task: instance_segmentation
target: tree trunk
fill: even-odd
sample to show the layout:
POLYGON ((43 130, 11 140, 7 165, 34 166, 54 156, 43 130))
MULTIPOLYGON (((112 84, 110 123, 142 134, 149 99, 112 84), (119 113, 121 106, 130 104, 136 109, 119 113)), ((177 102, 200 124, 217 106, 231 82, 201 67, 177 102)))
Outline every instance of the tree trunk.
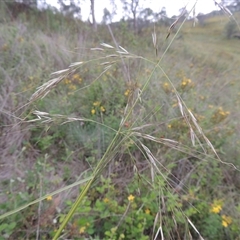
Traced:
POLYGON ((95 17, 95 1, 94 0, 90 0, 91 2, 91 8, 92 22, 94 30, 97 30, 97 25, 95 17))
POLYGON ((137 9, 139 4, 139 0, 132 0, 131 3, 131 10, 133 15, 134 27, 134 31, 136 34, 138 30, 137 21, 137 9))

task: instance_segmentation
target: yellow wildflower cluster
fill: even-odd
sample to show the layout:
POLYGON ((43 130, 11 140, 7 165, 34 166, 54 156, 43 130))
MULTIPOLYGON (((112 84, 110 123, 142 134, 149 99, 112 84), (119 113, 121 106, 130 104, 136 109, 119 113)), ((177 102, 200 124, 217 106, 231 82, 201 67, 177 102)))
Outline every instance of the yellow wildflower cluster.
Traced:
POLYGON ((130 81, 130 82, 126 84, 126 91, 124 93, 125 96, 127 97, 131 95, 131 94, 135 92, 135 90, 139 89, 141 87, 141 83, 140 85, 139 83, 134 81, 130 81))
POLYGON ((129 95, 131 91, 128 89, 124 92, 125 97, 126 96, 130 96, 129 95))
POLYGON ((82 79, 80 75, 79 74, 75 74, 70 77, 72 78, 65 78, 63 82, 64 82, 64 84, 68 85, 68 89, 74 91, 76 90, 78 85, 82 83, 82 79))
MULTIPOLYGON (((222 200, 216 200, 212 203, 214 204, 211 204, 210 212, 213 213, 217 214, 221 212, 222 210, 223 203, 222 200)), ((222 226, 224 227, 228 227, 232 222, 232 218, 230 216, 222 215, 221 214, 222 226)))
POLYGON ((100 110, 101 112, 105 112, 106 111, 104 107, 102 106, 100 106, 100 110))
POLYGON ((232 218, 228 216, 224 215, 222 215, 222 226, 227 227, 228 227, 228 224, 229 226, 232 222, 232 218))
POLYGON ((184 76, 181 83, 181 88, 184 89, 187 87, 190 88, 194 86, 191 79, 189 79, 184 76))
POLYGON ((223 204, 221 200, 214 200, 213 204, 211 204, 210 212, 218 214, 216 213, 218 213, 222 210, 222 206, 223 204))
POLYGON ((171 130, 178 130, 182 132, 185 132, 188 128, 188 127, 186 123, 183 119, 176 119, 178 120, 174 120, 167 124, 166 126, 169 130, 173 129, 171 130))
POLYGON ((230 113, 229 111, 224 111, 222 107, 219 107, 213 114, 211 119, 213 123, 219 123, 227 118, 230 113))
POLYGON ((23 91, 29 91, 27 90, 37 87, 35 86, 41 84, 40 81, 41 83, 41 78, 40 78, 36 75, 34 76, 27 76, 29 77, 25 80, 27 81, 23 81, 22 90, 23 91))
POLYGON ((78 74, 74 74, 72 77, 72 81, 73 81, 77 83, 82 83, 82 79, 80 75, 78 74))
POLYGON ((90 224, 88 223, 87 222, 85 226, 81 226, 79 229, 79 233, 81 234, 85 233, 85 232, 88 226, 89 228, 90 224))
POLYGON ((91 114, 94 115, 95 115, 97 111, 101 111, 99 112, 104 113, 106 110, 104 106, 102 106, 100 101, 95 101, 94 103, 93 101, 93 106, 91 110, 91 114))

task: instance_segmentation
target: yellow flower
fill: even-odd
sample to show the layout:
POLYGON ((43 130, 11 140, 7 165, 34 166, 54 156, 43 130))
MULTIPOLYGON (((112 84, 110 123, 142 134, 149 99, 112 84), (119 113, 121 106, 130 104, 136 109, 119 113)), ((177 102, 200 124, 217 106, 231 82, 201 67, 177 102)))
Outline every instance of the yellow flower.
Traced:
POLYGON ((232 222, 232 218, 228 216, 224 215, 222 215, 222 226, 227 227, 228 227, 228 224, 229 226, 232 222))
POLYGON ((168 82, 164 82, 162 85, 165 92, 168 93, 169 93, 171 89, 169 83, 168 82))
POLYGON ((93 116, 96 112, 96 110, 94 109, 93 110, 92 108, 91 113, 93 116))
POLYGON ((82 81, 82 79, 79 74, 74 74, 72 78, 74 80, 79 82, 77 83, 81 83, 82 81))
POLYGON ((145 211, 146 214, 150 214, 150 210, 147 208, 145 211))
POLYGON ((76 80, 80 78, 79 74, 74 74, 72 78, 76 80))
POLYGON ((49 195, 46 199, 47 201, 51 201, 52 200, 52 196, 49 195))
POLYGON ((131 202, 133 202, 135 197, 131 194, 131 195, 128 196, 128 200, 131 202))
POLYGON ((101 105, 100 110, 101 112, 105 112, 106 111, 104 107, 102 106, 101 105))
POLYGON ((222 226, 227 227, 228 227, 228 223, 226 221, 222 220, 222 226))
POLYGON ((81 234, 85 232, 86 228, 86 226, 82 226, 84 227, 80 227, 79 232, 81 234))
POLYGON ((108 203, 109 201, 109 199, 108 198, 104 198, 103 201, 104 203, 108 203))
POLYGON ((223 208, 219 205, 215 206, 212 206, 211 210, 210 211, 210 212, 215 213, 219 213, 222 209, 223 208))
POLYGON ((185 77, 183 77, 181 84, 181 85, 183 88, 187 86, 193 87, 191 86, 193 86, 192 81, 192 80, 185 77))
POLYGON ((66 78, 65 80, 64 78, 64 83, 66 84, 70 84, 72 82, 70 80, 66 78))
POLYGON ((218 214, 216 213, 219 213, 222 209, 222 201, 220 200, 215 200, 211 206, 210 212, 218 214))
POLYGON ((230 113, 229 111, 225 111, 221 108, 223 107, 219 107, 213 114, 212 119, 211 119, 214 123, 218 123, 222 121, 227 118, 230 113))
POLYGON ((126 96, 128 96, 130 94, 130 90, 128 89, 127 89, 124 94, 126 96))
POLYGON ((187 82, 186 81, 182 81, 182 86, 188 85, 187 84, 187 82))
POLYGON ((101 102, 97 101, 93 103, 93 106, 99 106, 101 104, 99 103, 101 102))
POLYGON ((73 91, 77 89, 77 87, 75 85, 71 84, 67 87, 71 90, 73 90, 73 91))
POLYGON ((169 129, 173 127, 172 126, 171 124, 168 124, 168 127, 169 129))

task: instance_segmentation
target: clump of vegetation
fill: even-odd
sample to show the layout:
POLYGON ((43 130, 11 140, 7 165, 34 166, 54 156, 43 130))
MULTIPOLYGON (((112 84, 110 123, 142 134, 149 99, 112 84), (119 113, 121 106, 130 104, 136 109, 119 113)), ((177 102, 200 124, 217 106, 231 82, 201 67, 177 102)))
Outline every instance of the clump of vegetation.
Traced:
POLYGON ((1 158, 2 193, 0 197, 1 220, 0 229, 2 239, 51 239, 64 238, 79 239, 145 239, 154 238, 177 239, 238 239, 240 208, 238 201, 239 187, 239 149, 238 114, 240 85, 238 79, 240 57, 235 53, 238 45, 234 40, 230 46, 226 39, 211 37, 212 28, 216 27, 214 34, 222 35, 218 25, 219 15, 205 20, 204 32, 201 26, 191 29, 189 21, 167 37, 167 27, 160 23, 154 31, 148 27, 141 29, 141 39, 136 35, 138 31, 127 32, 126 21, 112 27, 113 45, 108 30, 101 24, 96 31, 89 31, 91 26, 59 14, 51 14, 46 10, 45 24, 39 29, 30 19, 39 19, 30 12, 8 23, 0 25, 1 78, 2 84, 0 98, 2 103, 0 148, 2 153, 1 158), (126 33, 117 40, 117 30, 126 33), (181 30, 184 38, 176 39, 181 30), (77 28, 80 23, 83 28, 77 28))
POLYGON ((237 29, 237 25, 235 21, 234 20, 230 20, 226 25, 225 28, 225 32, 226 36, 228 39, 232 38, 235 33, 236 33, 237 29))

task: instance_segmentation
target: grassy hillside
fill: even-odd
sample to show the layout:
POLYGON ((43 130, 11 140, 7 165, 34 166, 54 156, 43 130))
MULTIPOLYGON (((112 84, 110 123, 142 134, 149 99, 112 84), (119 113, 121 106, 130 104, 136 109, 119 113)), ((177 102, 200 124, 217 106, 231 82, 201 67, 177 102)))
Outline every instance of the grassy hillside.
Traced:
MULTIPOLYGON (((196 25, 193 29, 191 21, 186 21, 183 26, 179 24, 167 40, 168 28, 160 24, 146 28, 136 35, 129 29, 126 22, 111 27, 99 26, 97 33, 86 23, 61 16, 49 10, 42 12, 23 11, 17 14, 1 2, 0 33, 0 127, 0 190, 0 239, 51 239, 61 232, 61 239, 164 239, 239 239, 240 213, 239 197, 240 191, 240 133, 239 128, 240 86, 240 59, 239 40, 225 37, 229 17, 224 15, 211 17, 205 20, 204 25, 196 25), (158 41, 154 46, 151 33, 158 41)), ((237 13, 234 18, 240 19, 237 13)))

